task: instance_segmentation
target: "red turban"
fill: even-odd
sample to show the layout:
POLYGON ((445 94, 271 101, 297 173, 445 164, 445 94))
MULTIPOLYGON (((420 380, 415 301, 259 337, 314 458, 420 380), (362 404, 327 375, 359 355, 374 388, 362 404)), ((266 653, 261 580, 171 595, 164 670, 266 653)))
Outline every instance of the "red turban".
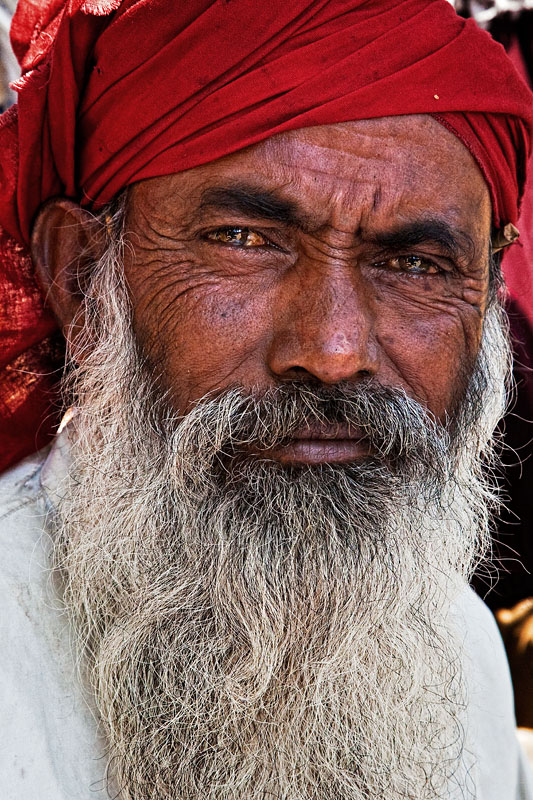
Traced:
POLYGON ((0 468, 42 444, 52 428, 46 391, 53 382, 41 366, 50 346, 43 342, 56 327, 33 282, 27 248, 33 218, 40 205, 51 196, 66 195, 94 209, 103 205, 125 186, 140 179, 180 171, 215 159, 279 132, 307 126, 390 115, 430 113, 462 140, 481 168, 491 194, 494 225, 500 227, 517 219, 533 122, 531 95, 502 49, 472 22, 460 18, 445 0, 185 0, 20 0, 12 28, 12 42, 22 67, 22 77, 17 81, 18 105, 0 118, 0 335, 2 344, 0 366, 0 468))

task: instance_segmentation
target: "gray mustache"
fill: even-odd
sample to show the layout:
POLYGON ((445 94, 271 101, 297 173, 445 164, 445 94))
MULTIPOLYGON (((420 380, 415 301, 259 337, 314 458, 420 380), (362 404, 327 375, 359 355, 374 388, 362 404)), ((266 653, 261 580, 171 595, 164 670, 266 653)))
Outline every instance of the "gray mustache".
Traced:
MULTIPOLYGON (((323 386, 292 382, 258 393, 245 393, 240 389, 232 389, 213 397, 205 398, 194 409, 199 439, 195 444, 202 451, 209 447, 222 456, 232 457, 251 446, 265 450, 279 446, 294 438, 302 437, 302 430, 323 431, 327 437, 337 431, 348 432, 348 436, 361 437, 367 441, 375 458, 386 461, 390 467, 404 470, 416 466, 417 472, 423 467, 433 474, 443 472, 450 443, 449 433, 423 406, 400 389, 382 386, 373 381, 352 385, 323 386)), ((194 437, 194 430, 192 426, 188 433, 194 437)))

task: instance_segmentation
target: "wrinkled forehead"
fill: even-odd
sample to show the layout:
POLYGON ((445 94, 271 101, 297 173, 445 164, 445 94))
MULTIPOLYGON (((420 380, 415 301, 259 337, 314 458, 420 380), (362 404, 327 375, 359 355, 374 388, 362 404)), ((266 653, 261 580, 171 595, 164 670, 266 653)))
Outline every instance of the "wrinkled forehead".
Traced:
POLYGON ((287 220, 299 219, 303 226, 316 229, 326 226, 349 230, 390 227, 394 220, 415 219, 429 215, 468 232, 486 243, 490 237, 491 208, 489 191, 477 164, 459 139, 426 114, 366 120, 312 127, 279 134, 229 156, 163 179, 151 179, 137 184, 132 193, 135 200, 139 193, 157 215, 172 203, 172 198, 186 196, 192 209, 196 207, 237 211, 248 206, 252 216, 272 213, 287 214, 287 220))

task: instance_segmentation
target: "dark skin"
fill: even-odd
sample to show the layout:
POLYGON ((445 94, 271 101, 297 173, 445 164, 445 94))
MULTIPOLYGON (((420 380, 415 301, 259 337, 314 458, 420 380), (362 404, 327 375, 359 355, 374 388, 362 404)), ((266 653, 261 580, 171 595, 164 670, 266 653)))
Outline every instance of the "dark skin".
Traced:
MULTIPOLYGON (((430 116, 409 116, 337 124, 285 133, 223 159, 180 173, 141 181, 129 188, 125 271, 133 303, 135 333, 144 351, 170 390, 177 413, 184 414, 206 393, 236 386, 261 390, 292 380, 326 384, 374 379, 383 385, 401 387, 442 421, 452 411, 478 353, 488 290, 488 261, 491 219, 489 192, 478 168, 465 147, 430 116)), ((91 216, 66 200, 53 200, 40 211, 33 233, 33 255, 40 281, 67 337, 73 337, 72 323, 81 299, 71 275, 73 258, 89 247, 97 259, 100 245, 91 216)), ((356 431, 311 430, 270 456, 287 463, 355 460, 367 452, 356 431)))

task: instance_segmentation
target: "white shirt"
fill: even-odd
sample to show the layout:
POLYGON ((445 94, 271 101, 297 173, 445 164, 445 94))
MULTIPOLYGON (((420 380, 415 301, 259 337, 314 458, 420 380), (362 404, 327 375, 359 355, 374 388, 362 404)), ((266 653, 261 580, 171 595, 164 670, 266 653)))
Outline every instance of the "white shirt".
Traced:
MULTIPOLYGON (((49 563, 50 541, 44 525, 46 510, 65 473, 64 458, 65 434, 60 435, 47 458, 41 454, 26 460, 0 478, 0 596, 2 645, 0 663, 0 800, 108 800, 105 789, 106 747, 87 699, 80 687, 68 622, 54 585, 49 563)), ((478 800, 533 800, 533 779, 517 741, 510 678, 504 649, 493 617, 481 600, 466 586, 453 614, 464 638, 466 676, 469 689, 467 739, 476 761, 471 775, 478 800)), ((465 796, 458 786, 457 798, 465 796)))

